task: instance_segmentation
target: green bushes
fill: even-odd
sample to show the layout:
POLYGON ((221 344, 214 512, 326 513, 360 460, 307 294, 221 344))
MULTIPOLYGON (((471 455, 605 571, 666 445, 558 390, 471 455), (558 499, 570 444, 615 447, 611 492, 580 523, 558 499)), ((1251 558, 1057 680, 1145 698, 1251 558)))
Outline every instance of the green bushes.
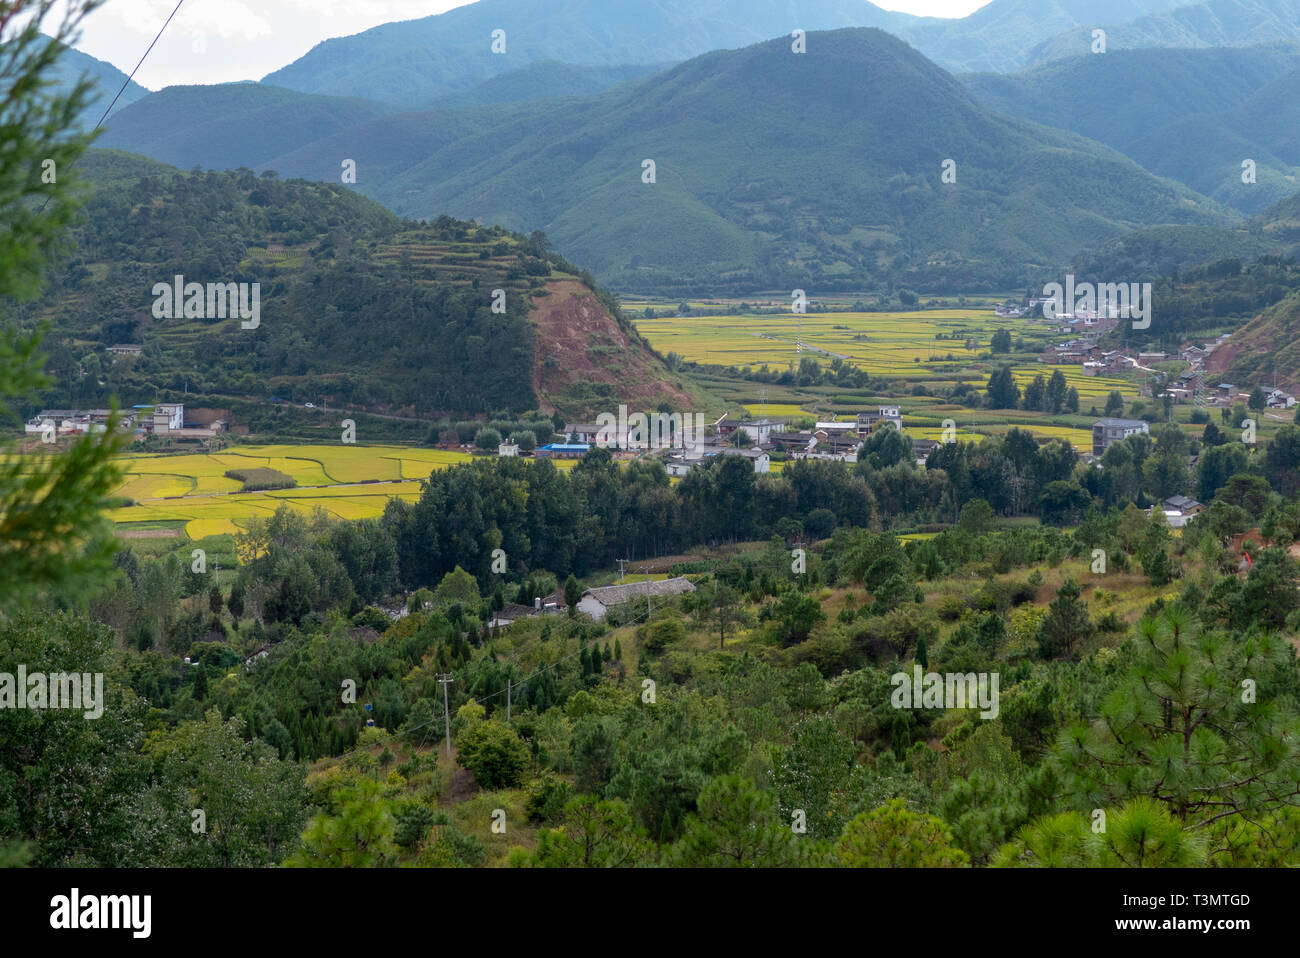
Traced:
POLYGON ((519 785, 530 762, 530 754, 526 745, 512 729, 493 721, 479 721, 471 724, 459 736, 457 742, 460 765, 471 772, 479 786, 486 789, 511 788, 519 785))
POLYGON ((294 478, 280 471, 268 468, 242 468, 227 470, 224 475, 242 483, 241 492, 251 492, 267 490, 295 488, 297 484, 294 478))

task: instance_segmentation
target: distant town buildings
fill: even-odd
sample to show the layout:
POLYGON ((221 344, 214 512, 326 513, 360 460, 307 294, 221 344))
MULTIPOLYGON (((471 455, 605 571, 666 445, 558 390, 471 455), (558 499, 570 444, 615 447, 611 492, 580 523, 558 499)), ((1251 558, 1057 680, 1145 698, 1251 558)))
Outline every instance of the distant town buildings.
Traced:
MULTIPOLYGON (((219 410, 195 410, 195 420, 187 423, 184 403, 160 403, 159 404, 135 406, 130 410, 119 411, 120 429, 133 432, 138 436, 154 435, 176 439, 205 439, 230 430, 229 414, 219 410)), ((40 412, 25 424, 25 434, 57 437, 106 431, 111 414, 109 409, 70 410, 62 409, 49 409, 40 412)))

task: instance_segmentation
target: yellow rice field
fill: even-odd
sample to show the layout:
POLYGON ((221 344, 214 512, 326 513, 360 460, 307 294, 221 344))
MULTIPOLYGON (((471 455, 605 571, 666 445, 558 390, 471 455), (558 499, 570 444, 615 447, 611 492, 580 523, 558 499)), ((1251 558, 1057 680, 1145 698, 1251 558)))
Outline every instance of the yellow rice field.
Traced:
MULTIPOLYGON (((1041 326, 1027 326, 1027 319, 999 318, 981 309, 949 309, 884 313, 859 313, 847 312, 734 316, 724 315, 635 319, 637 328, 661 354, 673 352, 692 362, 752 368, 765 364, 779 370, 802 357, 828 362, 839 355, 876 377, 922 376, 931 366, 962 367, 980 362, 993 332, 1004 328, 1016 333, 1045 331, 1041 326), (799 340, 806 346, 803 354, 795 351, 799 340), (967 349, 968 338, 976 348, 967 349)), ((1129 399, 1137 397, 1134 385, 1128 381, 1085 375, 1079 365, 1050 366, 1036 363, 1015 368, 1015 377, 1022 387, 1039 374, 1048 377, 1059 368, 1069 384, 1078 390, 1081 400, 1104 398, 1111 389, 1118 389, 1129 399)), ((985 383, 987 374, 973 368, 961 378, 971 382, 985 383)))
MULTIPOLYGON (((238 531, 254 516, 268 516, 283 503, 307 513, 318 507, 340 520, 378 517, 391 497, 418 500, 421 482, 431 471, 473 459, 468 453, 394 446, 321 445, 237 446, 211 454, 128 456, 120 460, 126 473, 114 496, 133 499, 134 505, 109 511, 109 518, 120 524, 183 521, 190 539, 238 531), (298 481, 298 488, 239 494, 241 483, 223 476, 228 469, 264 467, 284 472, 298 481)), ((560 462, 559 468, 572 468, 573 462, 560 462)))

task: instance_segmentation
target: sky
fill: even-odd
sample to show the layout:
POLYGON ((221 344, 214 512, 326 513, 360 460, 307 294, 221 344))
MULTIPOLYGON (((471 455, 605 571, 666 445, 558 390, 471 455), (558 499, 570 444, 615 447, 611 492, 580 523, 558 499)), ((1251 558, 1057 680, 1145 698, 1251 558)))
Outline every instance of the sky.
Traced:
MULTIPOLYGON (((257 79, 296 60, 324 39, 355 34, 383 23, 426 17, 465 5, 468 0, 187 0, 135 77, 137 83, 152 90, 175 84, 204 84, 257 79)), ((77 48, 130 74, 175 6, 177 0, 106 0, 106 4, 87 19, 77 48)), ((874 0, 882 8, 920 15, 962 18, 989 0, 874 0)), ((609 0, 613 2, 635 2, 639 0, 609 0)))

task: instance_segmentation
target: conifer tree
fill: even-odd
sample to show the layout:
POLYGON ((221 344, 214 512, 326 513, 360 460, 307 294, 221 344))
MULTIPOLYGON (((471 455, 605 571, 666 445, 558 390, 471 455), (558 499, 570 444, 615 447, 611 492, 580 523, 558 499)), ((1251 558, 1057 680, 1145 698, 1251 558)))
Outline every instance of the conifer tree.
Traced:
MULTIPOLYGON (((77 212, 80 197, 73 165, 89 144, 92 137, 71 131, 78 115, 89 103, 92 84, 84 81, 61 91, 55 84, 58 57, 76 40, 82 18, 99 5, 99 0, 71 0, 59 25, 47 23, 53 4, 43 0, 6 0, 0 3, 0 91, 0 122, 4 144, 0 153, 0 299, 28 300, 39 291, 43 268, 64 237, 63 231, 77 212)), ((0 442, 0 608, 13 608, 10 603, 51 590, 69 594, 110 577, 116 545, 100 508, 121 477, 110 458, 123 444, 113 415, 106 433, 82 437, 56 455, 32 452, 19 456, 14 442, 0 442)), ((50 385, 38 347, 47 325, 26 336, 14 330, 8 310, 0 305, 0 420, 17 420, 5 397, 27 396, 50 385)))
POLYGON ((1094 627, 1088 612, 1087 605, 1081 599, 1081 588, 1074 579, 1070 577, 1060 588, 1038 630, 1038 642, 1040 654, 1045 658, 1067 657, 1073 654, 1079 641, 1092 634, 1094 627))

